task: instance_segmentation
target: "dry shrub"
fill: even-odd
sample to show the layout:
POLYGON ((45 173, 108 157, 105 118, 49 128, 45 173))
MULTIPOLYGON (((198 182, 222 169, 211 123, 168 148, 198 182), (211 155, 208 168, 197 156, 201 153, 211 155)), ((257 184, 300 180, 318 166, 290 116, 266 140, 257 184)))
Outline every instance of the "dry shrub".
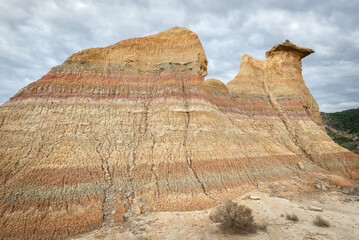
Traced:
POLYGON ((244 205, 239 205, 232 201, 228 201, 223 204, 218 206, 215 210, 210 216, 210 219, 215 223, 220 223, 220 229, 227 232, 236 233, 252 233, 256 232, 257 228, 256 224, 254 223, 254 219, 252 215, 252 210, 244 205))
POLYGON ((203 235, 202 235, 197 239, 200 240, 207 240, 207 238, 203 235))
POLYGON ((320 216, 316 216, 316 217, 313 222, 314 225, 321 227, 330 227, 330 225, 328 221, 324 219, 320 216))
POLYGON ((267 222, 263 222, 259 223, 256 223, 256 228, 263 232, 267 232, 267 228, 268 224, 267 222))
POLYGON ((350 190, 346 192, 348 193, 347 194, 355 196, 359 196, 359 187, 355 187, 350 190))
POLYGON ((286 214, 286 219, 289 220, 296 222, 300 221, 299 220, 298 216, 296 214, 292 213, 293 214, 286 214))

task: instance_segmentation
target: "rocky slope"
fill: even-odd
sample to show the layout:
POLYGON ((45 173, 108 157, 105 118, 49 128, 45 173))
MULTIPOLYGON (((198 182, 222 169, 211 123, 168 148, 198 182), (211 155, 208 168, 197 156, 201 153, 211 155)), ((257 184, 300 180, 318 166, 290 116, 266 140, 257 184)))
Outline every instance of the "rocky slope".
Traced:
POLYGON ((234 198, 240 194, 256 188, 269 189, 274 181, 294 181, 299 184, 293 187, 293 191, 299 191, 304 186, 311 186, 319 176, 324 176, 338 186, 344 177, 359 179, 359 156, 335 144, 324 131, 317 104, 306 87, 301 74, 301 59, 314 51, 287 42, 278 45, 269 50, 264 61, 254 59, 247 55, 243 57, 239 73, 227 86, 215 79, 203 80, 207 73, 207 59, 197 35, 184 28, 172 28, 159 34, 122 41, 108 47, 84 50, 69 57, 62 65, 55 67, 39 80, 21 90, 0 108, 0 207, 1 211, 0 238, 15 239, 25 236, 29 239, 62 239, 75 234, 116 225, 144 212, 198 210, 214 206, 220 201, 234 198))

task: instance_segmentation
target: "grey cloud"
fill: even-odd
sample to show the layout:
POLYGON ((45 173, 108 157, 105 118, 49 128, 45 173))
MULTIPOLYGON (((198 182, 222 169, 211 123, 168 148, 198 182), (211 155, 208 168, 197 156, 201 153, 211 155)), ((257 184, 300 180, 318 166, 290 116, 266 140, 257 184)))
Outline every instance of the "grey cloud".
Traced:
POLYGON ((106 46, 128 38, 153 34, 175 26, 185 26, 199 35, 209 61, 209 77, 214 77, 228 83, 238 73, 242 54, 247 54, 259 59, 264 59, 264 53, 274 45, 287 39, 297 44, 314 49, 316 53, 303 60, 303 75, 308 87, 319 104, 321 111, 335 111, 359 106, 358 94, 359 28, 357 24, 359 20, 359 1, 310 1, 306 0, 290 1, 248 1, 228 0, 222 1, 210 0, 206 1, 196 0, 172 1, 148 0, 106 0, 102 1, 88 0, 65 0, 61 1, 53 0, 46 1, 34 0, 3 0, 0 9, 0 103, 5 102, 21 88, 38 79, 56 65, 60 64, 71 54, 86 48, 106 46))

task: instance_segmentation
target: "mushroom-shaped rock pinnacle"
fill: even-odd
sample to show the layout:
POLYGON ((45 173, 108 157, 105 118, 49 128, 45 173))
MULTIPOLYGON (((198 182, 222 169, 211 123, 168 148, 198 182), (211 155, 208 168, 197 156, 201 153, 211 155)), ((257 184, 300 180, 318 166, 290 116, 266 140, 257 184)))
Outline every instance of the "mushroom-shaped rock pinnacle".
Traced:
POLYGON ((303 58, 315 52, 311 49, 302 47, 298 45, 292 43, 288 40, 285 41, 285 42, 278 44, 273 47, 268 51, 266 53, 266 58, 268 58, 272 56, 277 52, 281 52, 279 51, 285 52, 294 51, 299 53, 301 57, 302 58, 303 58))

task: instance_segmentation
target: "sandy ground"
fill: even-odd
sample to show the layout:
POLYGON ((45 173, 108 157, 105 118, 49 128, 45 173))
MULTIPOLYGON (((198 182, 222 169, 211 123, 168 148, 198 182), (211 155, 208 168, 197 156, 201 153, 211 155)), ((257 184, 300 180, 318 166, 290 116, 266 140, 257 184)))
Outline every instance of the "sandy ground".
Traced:
POLYGON ((234 201, 245 205, 251 208, 256 222, 261 223, 268 223, 267 231, 258 231, 258 233, 243 235, 226 234, 219 230, 216 224, 212 223, 209 218, 209 214, 214 209, 209 209, 200 211, 184 212, 169 212, 147 213, 134 217, 121 226, 105 229, 101 229, 73 238, 74 239, 139 239, 146 240, 168 239, 179 240, 192 239, 196 240, 249 239, 309 239, 313 240, 336 239, 359 240, 359 201, 356 197, 344 194, 338 189, 332 189, 325 191, 321 191, 293 196, 287 196, 284 198, 280 196, 269 196, 267 193, 255 192, 248 193, 252 196, 258 196, 260 200, 245 199, 243 195, 234 201), (325 228, 314 226, 312 222, 318 214, 331 224, 330 228, 325 228), (286 219, 285 214, 295 213, 298 217, 300 221, 294 222, 286 219), (309 210, 309 206, 315 206, 323 209, 322 213, 309 210))

